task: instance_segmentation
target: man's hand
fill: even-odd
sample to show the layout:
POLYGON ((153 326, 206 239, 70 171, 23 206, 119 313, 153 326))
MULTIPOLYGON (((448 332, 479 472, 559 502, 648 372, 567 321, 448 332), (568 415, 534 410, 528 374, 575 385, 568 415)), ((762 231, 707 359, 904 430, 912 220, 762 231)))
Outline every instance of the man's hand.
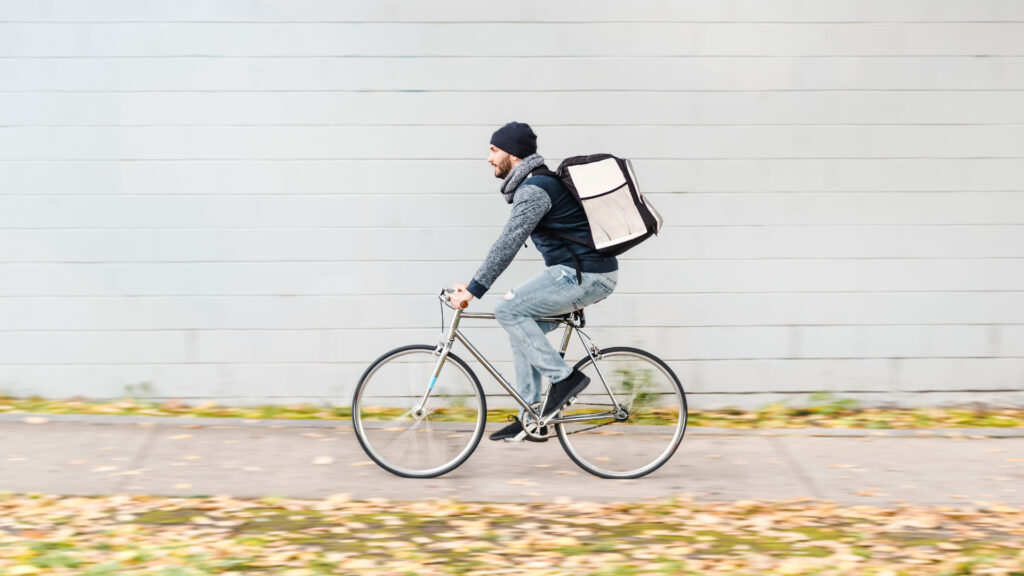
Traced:
POLYGON ((468 306, 469 301, 473 300, 474 296, 466 290, 469 284, 455 284, 454 288, 458 291, 450 295, 449 299, 452 305, 455 309, 459 309, 465 306, 468 306))

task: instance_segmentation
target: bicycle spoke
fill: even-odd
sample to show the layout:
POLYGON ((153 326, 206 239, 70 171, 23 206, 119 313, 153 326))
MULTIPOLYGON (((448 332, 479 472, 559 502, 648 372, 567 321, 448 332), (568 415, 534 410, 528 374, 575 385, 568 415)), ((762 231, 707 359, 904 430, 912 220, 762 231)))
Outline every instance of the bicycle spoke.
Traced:
POLYGON ((477 445, 482 434, 486 408, 485 399, 475 377, 464 363, 449 355, 426 403, 420 406, 438 359, 432 346, 413 346, 399 349, 380 358, 367 371, 359 383, 353 405, 353 418, 360 443, 371 458, 387 470, 403 476, 427 477, 442 474, 465 460, 477 445), (464 428, 471 433, 452 434, 464 428))
POLYGON ((626 348, 605 349, 597 362, 601 370, 595 369, 593 361, 588 358, 577 366, 593 381, 575 403, 563 410, 562 417, 587 416, 586 420, 559 423, 556 428, 562 445, 573 460, 587 471, 600 476, 614 478, 634 478, 650 473, 670 458, 681 440, 685 427, 686 410, 684 393, 674 374, 667 366, 644 351, 626 348), (597 373, 602 374, 619 405, 614 406, 597 373), (602 416, 601 412, 616 412, 620 407, 625 411, 620 414, 602 416))

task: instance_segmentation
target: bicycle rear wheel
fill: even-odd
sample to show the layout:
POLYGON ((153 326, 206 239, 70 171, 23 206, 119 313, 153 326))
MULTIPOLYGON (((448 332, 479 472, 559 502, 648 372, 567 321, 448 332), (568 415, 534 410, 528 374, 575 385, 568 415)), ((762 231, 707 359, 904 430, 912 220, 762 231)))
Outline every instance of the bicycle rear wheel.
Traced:
POLYGON ((438 358, 432 345, 410 345, 390 351, 373 362, 361 378, 354 393, 352 415, 356 436, 367 455, 383 468, 399 476, 424 478, 440 476, 456 468, 472 454, 483 434, 486 418, 486 400, 478 379, 465 362, 449 353, 422 413, 415 412, 431 383, 431 377, 438 358))
POLYGON ((602 374, 615 399, 626 411, 616 415, 609 415, 590 420, 556 424, 556 431, 561 444, 571 459, 584 470, 603 478, 637 478, 651 473, 669 460, 679 446, 685 431, 687 419, 687 405, 683 388, 675 374, 663 361, 646 351, 627 347, 617 347, 602 350, 596 364, 588 356, 574 366, 592 379, 590 383, 573 404, 563 410, 560 417, 586 417, 614 411, 615 407, 601 379, 602 374))

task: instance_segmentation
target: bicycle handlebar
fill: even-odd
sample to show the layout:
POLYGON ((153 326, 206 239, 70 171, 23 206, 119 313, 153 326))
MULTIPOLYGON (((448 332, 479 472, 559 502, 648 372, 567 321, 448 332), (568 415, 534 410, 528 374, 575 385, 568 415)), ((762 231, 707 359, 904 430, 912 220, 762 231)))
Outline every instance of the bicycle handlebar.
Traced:
MULTIPOLYGON (((457 292, 457 291, 451 288, 443 288, 439 295, 439 299, 446 305, 450 308, 455 309, 452 305, 450 299, 450 295, 457 292)), ((462 302, 460 306, 461 310, 467 308, 469 302, 462 302)))

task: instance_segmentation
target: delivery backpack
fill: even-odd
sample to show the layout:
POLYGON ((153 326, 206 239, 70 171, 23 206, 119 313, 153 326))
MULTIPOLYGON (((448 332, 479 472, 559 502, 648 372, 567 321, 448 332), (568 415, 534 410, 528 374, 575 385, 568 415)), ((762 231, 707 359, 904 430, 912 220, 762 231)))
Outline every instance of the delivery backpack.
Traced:
POLYGON ((630 161, 607 154, 570 157, 564 160, 555 173, 543 168, 533 173, 538 174, 543 173, 558 178, 583 208, 591 230, 590 238, 579 238, 562 233, 548 232, 561 238, 587 245, 604 255, 613 256, 620 254, 659 232, 662 224, 662 218, 638 190, 635 175, 630 161))

